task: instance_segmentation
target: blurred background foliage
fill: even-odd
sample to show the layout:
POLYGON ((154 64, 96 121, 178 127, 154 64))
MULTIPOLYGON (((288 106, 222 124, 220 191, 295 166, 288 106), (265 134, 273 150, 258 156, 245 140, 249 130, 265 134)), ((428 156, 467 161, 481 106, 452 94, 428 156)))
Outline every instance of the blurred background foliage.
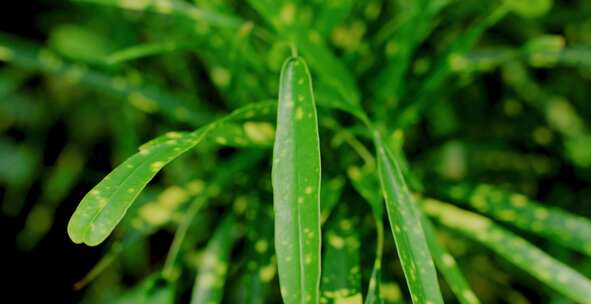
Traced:
MULTIPOLYGON (((244 104, 276 98, 280 65, 291 52, 283 33, 296 30, 301 44, 313 42, 323 46, 302 51, 312 70, 318 103, 330 106, 332 98, 361 103, 393 139, 404 140, 404 151, 416 179, 425 183, 424 192, 435 197, 446 197, 438 186, 461 181, 492 184, 582 216, 591 217, 591 135, 588 122, 591 115, 591 1, 524 0, 520 1, 427 0, 429 10, 417 10, 419 0, 375 1, 303 1, 279 7, 280 1, 165 0, 103 0, 67 1, 39 0, 12 3, 0 12, 0 186, 3 259, 9 298, 28 302, 39 297, 55 302, 114 303, 115 299, 141 302, 142 291, 162 282, 153 274, 159 271, 190 198, 210 201, 191 226, 182 263, 194 272, 178 274, 177 301, 186 302, 199 259, 224 210, 232 208, 247 214, 238 233, 249 237, 249 219, 259 218, 272 244, 272 220, 252 205, 252 200, 271 204, 269 160, 274 126, 264 121, 229 129, 167 167, 158 175, 108 243, 94 249, 71 244, 66 234, 66 222, 84 194, 115 166, 137 151, 140 144, 168 131, 194 129, 244 104), (84 277, 98 261, 101 274, 87 286, 84 277)), ((444 243, 458 258, 466 276, 483 303, 570 303, 489 251, 451 231, 440 230, 444 243)), ((361 162, 345 143, 358 126, 350 116, 337 112, 321 126, 323 173, 337 184, 344 184, 346 168, 361 162)), ((526 238, 557 258, 591 278, 590 259, 529 233, 526 238)), ((399 263, 384 263, 383 298, 395 301, 407 294, 399 263)), ((240 296, 239 276, 249 247, 239 242, 232 252, 226 295, 240 296)), ((355 205, 361 199, 348 184, 341 185, 344 200, 365 212, 359 226, 362 237, 373 243, 368 207, 355 205)), ((175 290, 161 289, 152 299, 169 297, 175 290)), ((385 253, 394 254, 392 238, 387 237, 385 253)), ((268 299, 278 299, 275 279, 268 299)), ((371 254, 362 255, 362 265, 371 265, 371 254)), ((447 300, 454 301, 448 288, 443 290, 447 300)), ((226 303, 240 303, 229 296, 226 303)))

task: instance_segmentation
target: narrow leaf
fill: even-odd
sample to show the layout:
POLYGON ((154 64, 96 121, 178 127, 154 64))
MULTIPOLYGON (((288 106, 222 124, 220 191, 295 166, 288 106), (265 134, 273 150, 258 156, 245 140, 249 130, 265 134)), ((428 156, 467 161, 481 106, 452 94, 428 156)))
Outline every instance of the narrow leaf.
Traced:
POLYGON ((408 189, 398 164, 377 132, 374 139, 377 151, 378 170, 382 191, 385 199, 387 212, 398 253, 410 292, 413 303, 443 303, 435 269, 420 221, 420 214, 408 189))
POLYGON ((443 225, 457 231, 489 248, 516 266, 522 269, 548 286, 576 302, 585 303, 591 303, 591 281, 563 263, 553 258, 535 246, 518 236, 496 224, 486 217, 458 208, 452 205, 431 199, 423 201, 423 209, 427 215, 434 217, 443 225))
POLYGON ((274 108, 274 104, 267 102, 251 104, 236 110, 225 117, 193 132, 171 132, 157 138, 143 145, 138 153, 128 159, 107 176, 84 197, 72 216, 68 225, 68 234, 75 243, 85 243, 90 246, 98 245, 107 237, 121 220, 128 209, 140 193, 161 168, 202 141, 212 129, 220 126, 229 121, 267 115, 274 108))
POLYGON ((181 139, 171 138, 164 143, 143 150, 128 159, 108 175, 83 198, 70 220, 68 227, 68 234, 74 243, 84 243, 90 246, 98 245, 106 238, 121 220, 130 206, 147 184, 159 171, 165 165, 196 145, 205 137, 212 125, 208 125, 181 139))
POLYGON ((361 285, 360 260, 360 242, 357 219, 352 216, 347 204, 340 204, 330 218, 326 228, 324 242, 325 246, 322 266, 321 293, 321 303, 337 303, 362 304, 361 285))
POLYGON ((267 228, 273 225, 273 211, 270 204, 260 203, 254 207, 247 210, 246 215, 248 222, 248 228, 246 231, 246 238, 248 242, 248 253, 246 265, 246 271, 241 281, 240 290, 242 297, 240 303, 249 304, 261 304, 265 303, 265 296, 272 286, 271 282, 276 278, 277 266, 275 260, 273 244, 273 231, 267 228))
POLYGON ((376 252, 373 267, 364 304, 382 304, 381 287, 381 273, 384 237, 383 216, 382 197, 379 190, 379 181, 375 173, 375 168, 365 166, 364 168, 352 167, 348 168, 348 175, 355 189, 366 201, 370 206, 373 212, 376 229, 376 252))
POLYGON ((272 180, 275 211, 275 244, 277 255, 281 293, 285 303, 317 303, 319 299, 320 255, 320 153, 317 116, 309 71, 303 59, 298 57, 291 57, 285 62, 281 72, 276 136, 273 154, 272 180))
POLYGON ((460 183, 455 185, 435 187, 441 195, 462 204, 470 206, 479 211, 498 220, 543 237, 551 241, 591 256, 591 221, 586 218, 572 214, 556 208, 550 208, 529 199, 524 195, 501 190, 486 184, 477 185, 468 183, 460 183))
POLYGON ((233 240, 232 230, 234 226, 234 218, 230 215, 223 220, 214 233, 213 237, 208 243, 202 256, 199 271, 194 284, 191 301, 191 304, 199 304, 204 303, 213 304, 221 302, 223 295, 223 288, 226 276, 233 240))
POLYGON ((429 219, 422 215, 422 224, 428 245, 438 270, 443 276, 460 303, 463 304, 478 304, 480 302, 468 284, 455 260, 451 254, 447 252, 445 248, 437 238, 437 236, 432 224, 429 219))

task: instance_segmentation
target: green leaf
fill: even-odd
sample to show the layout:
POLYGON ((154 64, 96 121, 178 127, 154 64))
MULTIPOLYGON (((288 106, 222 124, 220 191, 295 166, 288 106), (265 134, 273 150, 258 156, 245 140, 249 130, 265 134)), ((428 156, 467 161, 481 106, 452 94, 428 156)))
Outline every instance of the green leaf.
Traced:
POLYGON ((422 215, 421 221, 425 234, 428 245, 438 270, 443 276, 460 303, 463 304, 478 304, 480 302, 468 284, 456 262, 453 257, 438 240, 435 230, 429 219, 422 215))
POLYGON ((420 221, 420 214, 408 189, 398 164, 387 147, 383 142, 380 135, 376 132, 374 139, 377 153, 378 170, 382 192, 386 203, 388 217, 402 266, 410 292, 413 303, 443 303, 435 269, 420 221))
POLYGON ((107 59, 108 63, 120 63, 145 57, 182 50, 192 49, 198 47, 198 44, 181 41, 167 41, 165 42, 158 42, 136 45, 123 49, 117 51, 109 55, 107 59))
POLYGON ((104 241, 123 217, 128 209, 148 183, 159 171, 164 166, 202 141, 213 125, 208 125, 181 138, 170 137, 166 142, 143 149, 120 165, 89 192, 82 200, 72 216, 68 225, 68 234, 74 243, 84 243, 90 246, 95 246, 104 241))
POLYGON ((413 98, 413 102, 402 111, 399 115, 399 119, 395 119, 396 126, 403 129, 407 129, 417 123, 421 117, 421 115, 436 99, 432 98, 452 73, 454 70, 461 69, 463 65, 463 55, 469 51, 485 31, 506 15, 507 9, 504 5, 500 5, 491 12, 473 25, 464 33, 453 42, 450 46, 446 48, 435 64, 433 70, 421 84, 416 97, 413 98))
POLYGON ((384 237, 382 197, 380 193, 380 186, 379 181, 375 173, 375 168, 367 167, 360 168, 353 166, 348 169, 348 175, 355 189, 366 201, 370 206, 373 212, 376 229, 376 250, 372 272, 370 279, 366 297, 364 304, 382 304, 381 287, 381 273, 384 237))
POLYGON ((338 176, 329 180, 323 180, 321 188, 322 190, 320 194, 321 208, 321 223, 324 224, 332 212, 334 208, 340 200, 343 191, 344 185, 344 179, 340 176, 338 176))
POLYGON ((551 9, 553 4, 553 0, 505 0, 503 3, 512 11, 517 14, 523 17, 528 18, 533 18, 540 17, 544 15, 551 9))
POLYGON ((543 237, 553 242, 578 251, 591 257, 591 221, 587 218, 575 215, 556 208, 549 208, 528 198, 524 195, 501 190, 493 186, 484 184, 459 183, 452 186, 442 186, 433 188, 443 196, 456 202, 472 207, 478 211, 498 220, 543 237))
POLYGON ((271 283, 275 279, 277 271, 277 266, 275 260, 273 242, 273 230, 267 228, 273 226, 273 211, 270 204, 263 203, 259 203, 253 208, 249 208, 246 212, 246 217, 248 221, 248 229, 246 229, 246 238, 248 242, 248 254, 246 264, 246 271, 241 281, 240 290, 242 297, 240 303, 249 304, 262 304, 266 302, 265 296, 268 290, 273 286, 271 283))
POLYGON ((574 301, 582 303, 591 303, 591 281, 566 265, 550 256, 535 246, 509 231, 496 224, 486 217, 479 215, 433 199, 423 200, 423 209, 426 214, 435 218, 443 225, 457 231, 489 248, 516 266, 522 269, 548 286, 574 301))
POLYGON ((342 1, 327 2, 322 2, 318 15, 315 19, 315 23, 314 28, 318 30, 324 37, 329 37, 335 27, 341 24, 347 17, 351 12, 356 1, 350 0, 344 0, 342 1))
POLYGON ((317 303, 319 295, 320 261, 320 186, 321 178, 319 136, 316 110, 309 71, 303 58, 293 57, 286 60, 281 71, 277 120, 277 130, 273 154, 272 180, 275 212, 275 244, 277 255, 281 293, 285 303, 317 303))
POLYGON ((202 141, 211 130, 229 121, 250 118, 260 115, 268 115, 274 107, 274 103, 262 102, 252 104, 236 110, 224 118, 203 127, 193 132, 170 132, 151 141, 140 147, 140 152, 131 157, 109 174, 84 197, 72 216, 68 225, 68 234, 75 243, 85 243, 90 246, 98 245, 107 237, 121 220, 130 206, 140 193, 161 168, 202 141))
POLYGON ((108 6, 112 6, 135 11, 141 11, 152 12, 166 15, 170 15, 184 17, 198 22, 202 21, 208 24, 222 28, 236 29, 240 27, 242 23, 241 20, 215 11, 202 9, 184 1, 176 0, 153 0, 131 1, 109 0, 75 0, 76 2, 87 3, 91 3, 108 6))
POLYGON ((159 274, 154 274, 146 279, 137 286, 128 291, 118 298, 113 301, 113 303, 120 304, 161 304, 174 303, 175 299, 175 285, 162 279, 159 274))
POLYGON ((321 284, 321 303, 337 303, 362 304, 361 286, 360 253, 360 241, 357 218, 352 216, 347 204, 340 203, 326 225, 324 244, 324 254, 323 258, 321 284))
POLYGON ((69 84, 81 85, 97 91, 103 94, 124 99, 140 111, 147 113, 160 113, 173 121, 178 121, 186 123, 194 127, 198 127, 211 120, 217 116, 204 104, 200 104, 199 108, 190 106, 195 101, 189 101, 170 94, 163 89, 148 83, 137 83, 142 81, 129 76, 123 75, 112 76, 102 72, 93 70, 84 65, 71 63, 63 59, 53 52, 28 42, 13 38, 0 32, 0 47, 7 55, 6 61, 18 67, 33 70, 60 77, 69 84))
POLYGON ((224 164, 225 170, 217 171, 213 177, 208 178, 206 183, 201 179, 193 179, 181 186, 171 186, 165 189, 155 198, 145 203, 138 208, 136 213, 130 215, 128 222, 129 224, 122 238, 115 241, 110 247, 107 253, 99 261, 74 287, 80 289, 93 280, 115 261, 122 252, 138 241, 150 235, 167 224, 172 223, 176 212, 189 204, 201 206, 206 203, 214 196, 219 194, 219 190, 224 188, 232 182, 236 175, 256 165, 263 155, 257 151, 253 150, 240 153, 224 164))
POLYGON ((226 146, 237 147, 259 147, 264 148, 271 147, 274 141, 275 129, 273 125, 268 122, 249 121, 242 123, 227 123, 213 130, 208 137, 218 144, 226 146))
POLYGON ((212 239, 208 242, 207 246, 202 254, 199 271, 194 284, 191 300, 191 304, 199 304, 204 303, 213 304, 220 303, 224 294, 223 288, 226 277, 230 255, 234 239, 232 234, 235 220, 231 214, 223 220, 214 233, 212 239))

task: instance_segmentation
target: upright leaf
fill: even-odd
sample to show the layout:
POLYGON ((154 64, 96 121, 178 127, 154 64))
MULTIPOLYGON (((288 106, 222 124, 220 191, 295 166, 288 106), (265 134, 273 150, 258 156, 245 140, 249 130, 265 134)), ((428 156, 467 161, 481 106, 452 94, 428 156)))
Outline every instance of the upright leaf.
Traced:
POLYGON ((285 303, 319 303, 320 253, 320 152, 317 117, 309 70, 301 57, 291 57, 285 62, 281 72, 277 121, 277 129, 273 154, 272 180, 275 212, 275 244, 277 255, 281 293, 285 303))
POLYGON ((362 304, 361 285, 360 254, 360 243, 357 218, 352 215, 347 204, 340 204, 328 221, 326 229, 326 236, 324 239, 325 246, 324 253, 324 259, 321 284, 321 303, 337 303, 362 304))
POLYGON ((435 269, 420 220, 420 214, 408 189, 398 164, 387 147, 383 142, 380 135, 376 132, 374 140, 377 152, 378 169, 382 191, 385 199, 387 212, 398 253, 410 292, 413 303, 443 303, 435 269))
POLYGON ((234 226, 234 219, 232 215, 228 215, 219 225, 212 238, 208 243, 202 255, 198 274, 196 278, 192 294, 191 304, 199 304, 204 303, 213 304, 221 302, 223 295, 223 288, 226 277, 231 250, 233 243, 233 239, 232 230, 234 226))
POLYGON ((381 273, 384 235, 382 197, 379 191, 379 182, 375 172, 375 168, 367 167, 360 168, 351 166, 348 170, 348 175, 355 189, 368 203, 373 211, 376 228, 376 252, 373 267, 365 300, 365 304, 382 304, 381 287, 381 273))
POLYGON ((422 225, 424 229, 427 242, 438 270, 443 276, 460 303, 463 304, 478 304, 480 302, 468 284, 455 260, 451 254, 447 252, 445 248, 437 238, 436 232, 428 218, 422 215, 422 225))

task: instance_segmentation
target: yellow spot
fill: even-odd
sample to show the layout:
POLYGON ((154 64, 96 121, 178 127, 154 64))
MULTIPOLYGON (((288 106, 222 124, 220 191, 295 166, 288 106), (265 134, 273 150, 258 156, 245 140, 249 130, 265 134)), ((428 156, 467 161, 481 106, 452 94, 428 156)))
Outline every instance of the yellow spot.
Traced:
POLYGON ((187 192, 181 188, 177 186, 173 186, 164 190, 159 197, 158 201, 164 206, 168 207, 169 209, 173 209, 177 207, 188 198, 187 192))
POLYGON ((510 210, 503 210, 499 212, 498 211, 498 216, 501 220, 508 221, 513 221, 517 218, 517 214, 514 211, 510 210))
POLYGON ((150 166, 153 171, 157 171, 159 170, 164 166, 164 162, 160 161, 155 161, 157 162, 152 163, 150 166))
POLYGON ((399 50, 399 47, 395 40, 391 40, 386 44, 385 53, 387 57, 391 57, 395 55, 399 50))
POLYGON ((174 132, 169 132, 165 134, 166 137, 172 139, 177 139, 183 136, 182 135, 182 134, 178 132, 176 132, 172 131, 174 132))
POLYGON ((155 3, 156 10, 161 13, 166 14, 170 13, 172 10, 172 2, 169 0, 156 0, 155 3))
POLYGON ((546 145, 550 144, 553 138, 553 136, 552 132, 549 128, 545 127, 537 127, 533 130, 532 136, 535 142, 541 145, 546 145))
POLYGON ((457 54, 451 54, 448 58, 448 63, 453 71, 460 71, 466 69, 469 65, 468 61, 466 60, 464 56, 461 55, 456 53, 457 54))
POLYGON ((41 50, 38 55, 39 56, 39 60, 43 66, 47 67, 47 68, 52 70, 56 70, 62 67, 63 63, 62 60, 55 55, 51 52, 47 50, 41 50))
POLYGON ((443 263, 446 267, 450 267, 454 265, 455 265, 455 261, 453 257, 452 256, 448 254, 444 254, 442 257, 443 263))
POLYGON ((304 116, 304 112, 302 108, 300 107, 299 106, 296 110, 295 116, 296 120, 300 120, 303 119, 304 116))
POLYGON ((213 274, 209 273, 205 273, 201 275, 200 276, 198 282, 198 286, 204 289, 208 289, 214 286, 216 282, 216 278, 213 274))
POLYGON ((296 13, 296 7, 294 3, 288 2, 281 9, 280 14, 280 18, 283 23, 287 25, 291 24, 294 22, 296 13))
POLYGON ((358 293, 351 296, 344 298, 339 298, 335 299, 335 304, 361 304, 362 302, 362 295, 359 293, 358 293))
POLYGON ((219 136, 215 138, 216 143, 221 144, 219 145, 223 145, 227 144, 227 139, 223 137, 219 136))
POLYGON ((401 292, 399 286, 393 283, 383 283, 381 286, 381 294, 383 299, 389 301, 393 302, 397 301, 401 299, 401 292))
POLYGON ((255 250, 259 253, 263 253, 267 251, 268 247, 268 242, 265 240, 258 240, 255 244, 255 250))
POLYGON ((567 282, 569 277, 567 273, 563 272, 559 272, 558 276, 558 280, 562 283, 566 283, 567 282))
POLYGON ((236 213, 239 214, 243 214, 246 210, 248 206, 248 201, 247 197, 243 196, 240 196, 235 199, 233 208, 236 213))
POLYGON ((479 302, 476 296, 472 291, 468 290, 464 290, 462 294, 462 295, 467 302, 470 303, 479 303, 479 302))
POLYGON ((510 198, 511 202, 511 203, 513 206, 518 208, 523 207, 526 205, 527 201, 527 197, 523 195, 519 194, 512 194, 510 198))
POLYGON ((188 183, 186 187, 187 187, 188 192, 193 195, 201 193, 204 189, 205 188, 205 184, 203 180, 197 179, 188 183))
POLYGON ((548 218, 549 214, 548 211, 542 208, 540 208, 536 210, 534 215, 535 215, 536 218, 540 220, 544 220, 548 218))
POLYGON ((322 41, 322 36, 316 31, 310 31, 308 37, 311 42, 316 43, 321 43, 322 41))
POLYGON ((9 61, 12 59, 13 55, 12 50, 9 49, 5 47, 0 46, 0 61, 9 61))
POLYGON ((101 197, 102 198, 98 198, 98 204, 99 208, 103 208, 107 205, 107 201, 106 199, 101 197))
POLYGON ((124 8, 135 10, 142 10, 147 7, 150 3, 150 0, 121 0, 120 2, 120 6, 124 8))
POLYGON ((276 271, 275 265, 271 264, 261 268, 259 272, 259 277, 262 282, 269 282, 274 278, 276 271))
POLYGON ((299 85, 303 85, 304 83, 304 79, 303 78, 299 78, 297 82, 299 85))
POLYGON ((349 176, 352 180, 357 181, 361 180, 362 176, 361 172, 359 168, 355 166, 351 166, 353 167, 349 167, 347 171, 349 176))
POLYGON ((157 105, 155 101, 151 99, 148 98, 142 94, 138 92, 132 92, 129 96, 128 98, 130 103, 137 108, 145 112, 150 113, 155 112, 157 109, 157 105))
POLYGON ((311 194, 313 191, 313 187, 309 186, 307 186, 304 191, 305 191, 306 194, 311 194))
POLYGON ((304 202, 304 198, 302 197, 298 197, 297 201, 299 204, 303 204, 304 202))
POLYGON ((148 223, 152 225, 160 225, 165 224, 169 220, 170 216, 169 210, 166 209, 159 205, 155 204, 146 204, 140 208, 139 213, 142 219, 148 223))
POLYGON ((345 245, 345 243, 344 239, 337 235, 333 233, 329 233, 328 236, 328 238, 329 244, 335 248, 340 249, 345 245))
POLYGON ((230 83, 231 79, 231 75, 229 71, 226 69, 222 67, 216 67, 212 68, 211 73, 212 81, 217 85, 221 87, 227 87, 230 83))
POLYGON ((346 231, 350 230, 352 228, 352 224, 350 220, 343 219, 345 220, 341 220, 339 224, 341 228, 342 229, 346 231))
POLYGON ((274 138, 275 132, 272 124, 265 122, 246 122, 243 126, 244 130, 246 134, 253 142, 261 144, 267 144, 272 142, 274 138))
POLYGON ((308 265, 312 263, 312 258, 310 254, 306 254, 304 258, 304 263, 308 265))

